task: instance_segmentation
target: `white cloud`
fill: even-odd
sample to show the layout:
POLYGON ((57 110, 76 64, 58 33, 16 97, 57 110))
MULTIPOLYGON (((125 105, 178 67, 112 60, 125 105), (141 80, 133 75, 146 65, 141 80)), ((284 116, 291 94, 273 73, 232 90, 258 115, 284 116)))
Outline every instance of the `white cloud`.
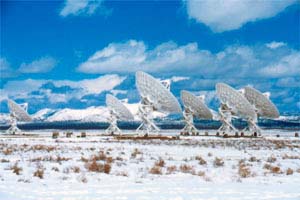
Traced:
POLYGON ((94 14, 96 10, 100 7, 103 1, 104 0, 92 0, 94 1, 88 0, 66 0, 63 8, 60 12, 60 15, 64 17, 68 16, 69 15, 90 15, 94 14))
POLYGON ((25 100, 32 97, 45 98, 49 99, 50 103, 65 102, 73 98, 80 99, 85 95, 92 94, 98 94, 104 91, 108 91, 121 84, 126 77, 115 75, 105 75, 99 77, 95 79, 85 79, 80 81, 60 80, 43 80, 45 79, 38 80, 28 79, 24 80, 12 81, 8 81, 3 87, 0 91, 1 95, 0 97, 0 101, 10 97, 16 99, 20 98, 25 100), (63 93, 56 93, 51 91, 51 89, 40 89, 42 85, 51 82, 55 87, 59 87, 68 86, 74 90, 72 91, 66 91, 63 93), (38 91, 42 93, 37 95, 30 94, 35 91, 38 91))
POLYGON ((274 49, 284 46, 286 46, 286 43, 282 42, 278 42, 274 41, 270 43, 265 44, 267 45, 266 46, 272 49, 274 49))
POLYGON ((185 80, 189 80, 191 78, 189 77, 176 76, 172 76, 174 77, 171 77, 171 81, 173 82, 177 82, 185 80))
POLYGON ((5 59, 7 58, 0 57, 0 78, 8 78, 16 76, 17 74, 11 67, 9 62, 5 59))
POLYGON ((275 16, 282 11, 287 7, 292 4, 296 2, 296 0, 284 0, 280 1, 268 0, 200 0, 187 0, 186 4, 187 12, 190 18, 194 19, 198 22, 203 23, 210 27, 214 32, 221 32, 233 30, 238 29, 248 22, 253 22, 257 20, 263 19, 270 18, 275 16))
POLYGON ((54 68, 57 63, 57 62, 54 58, 46 56, 47 57, 43 57, 37 60, 31 61, 33 62, 26 64, 28 63, 22 63, 19 68, 18 71, 22 73, 45 73, 50 71, 54 68))
POLYGON ((86 61, 79 65, 78 70, 85 73, 92 73, 96 74, 118 72, 122 73, 133 72, 140 70, 156 73, 179 74, 183 76, 202 76, 206 79, 215 79, 221 76, 225 78, 265 77, 276 77, 295 76, 299 74, 300 67, 298 67, 300 52, 285 45, 280 48, 270 48, 265 44, 253 46, 241 46, 237 45, 229 46, 222 51, 215 53, 205 50, 199 49, 197 43, 191 43, 180 46, 173 42, 162 43, 153 49, 149 49, 142 41, 131 40, 124 43, 112 43, 103 49, 96 52, 86 61))
POLYGON ((277 62, 269 65, 259 70, 260 74, 261 74, 268 77, 279 77, 296 76, 300 77, 300 52, 295 52, 293 53, 283 57, 277 62))

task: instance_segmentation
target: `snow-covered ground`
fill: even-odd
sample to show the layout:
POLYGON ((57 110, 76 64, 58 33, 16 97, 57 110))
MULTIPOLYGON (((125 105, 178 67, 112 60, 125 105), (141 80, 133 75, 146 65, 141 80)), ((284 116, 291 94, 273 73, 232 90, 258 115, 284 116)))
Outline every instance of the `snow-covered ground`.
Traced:
MULTIPOLYGON (((212 137, 181 137, 181 140, 173 140, 167 141, 153 140, 135 141, 123 140, 119 141, 110 136, 98 136, 104 131, 87 131, 87 138, 79 138, 80 132, 75 131, 72 138, 63 137, 61 130, 59 139, 51 139, 51 131, 35 131, 33 136, 12 138, 0 133, 0 200, 27 199, 99 199, 103 200, 110 199, 214 199, 300 199, 300 139, 293 136, 295 132, 273 130, 264 132, 265 138, 249 139, 243 139, 237 138, 227 139, 212 137), (274 137, 279 133, 281 137, 274 137)), ((175 135, 176 131, 172 130, 162 133, 175 135)))

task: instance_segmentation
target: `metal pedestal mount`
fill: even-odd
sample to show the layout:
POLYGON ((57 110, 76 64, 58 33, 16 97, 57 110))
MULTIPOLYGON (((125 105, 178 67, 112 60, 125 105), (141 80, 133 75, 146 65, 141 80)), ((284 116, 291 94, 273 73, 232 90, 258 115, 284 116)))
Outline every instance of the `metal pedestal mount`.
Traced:
POLYGON ((141 118, 142 122, 140 126, 136 130, 138 133, 146 136, 153 133, 158 133, 160 130, 155 124, 153 121, 152 117, 151 113, 152 114, 154 110, 154 106, 152 104, 147 98, 143 97, 142 96, 142 100, 139 106, 138 111, 138 116, 141 118))
POLYGON ((183 115, 185 122, 186 123, 184 127, 181 131, 181 135, 198 135, 199 133, 197 129, 194 125, 193 120, 193 113, 189 108, 185 106, 184 109, 183 115))

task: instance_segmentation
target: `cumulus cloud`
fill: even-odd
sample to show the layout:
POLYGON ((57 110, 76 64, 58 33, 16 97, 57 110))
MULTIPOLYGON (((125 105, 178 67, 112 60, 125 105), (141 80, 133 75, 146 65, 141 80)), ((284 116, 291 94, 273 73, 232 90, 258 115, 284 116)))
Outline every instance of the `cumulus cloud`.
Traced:
POLYGON ((204 79, 215 78, 219 76, 240 78, 247 77, 275 77, 294 76, 299 75, 300 68, 298 67, 300 52, 285 45, 272 44, 272 49, 266 44, 252 46, 238 45, 232 45, 219 52, 215 53, 205 50, 199 49, 197 43, 191 43, 180 46, 173 42, 169 42, 163 43, 150 50, 142 41, 131 40, 124 43, 111 43, 106 47, 96 52, 86 61, 80 64, 77 69, 82 72, 96 74, 118 72, 118 73, 135 72, 139 70, 155 73, 180 74, 186 76, 190 76, 195 75, 205 77, 204 79))
POLYGON ((286 45, 286 43, 282 42, 278 42, 274 41, 270 43, 265 44, 267 45, 266 46, 272 49, 275 49, 286 45))
POLYGON ((181 81, 188 80, 191 78, 189 77, 175 76, 173 76, 173 78, 172 76, 170 80, 173 82, 177 82, 181 81))
POLYGON ((60 12, 60 15, 64 17, 71 15, 75 15, 73 16, 80 15, 90 15, 94 14, 96 10, 100 8, 100 7, 103 2, 103 0, 92 0, 94 1, 88 0, 65 0, 65 4, 63 8, 60 12))
POLYGON ((215 32, 221 32, 233 30, 238 29, 248 22, 253 22, 262 19, 270 18, 275 16, 282 11, 287 7, 292 4, 296 2, 296 0, 288 0, 280 1, 264 0, 266 1, 258 0, 246 0, 242 1, 234 0, 200 0, 202 1, 194 0, 186 0, 186 7, 189 18, 194 19, 198 22, 203 23, 211 28, 215 32))
POLYGON ((0 61, 0 77, 1 79, 13 77, 16 75, 11 67, 9 62, 5 59, 7 58, 2 58, 1 56, 0 61))
POLYGON ((18 71, 22 73, 45 73, 50 71, 56 66, 57 62, 54 58, 46 56, 47 57, 43 57, 37 60, 35 60, 30 63, 22 63, 19 68, 18 71))
POLYGON ((86 79, 78 81, 62 80, 44 80, 46 79, 36 80, 30 79, 22 80, 8 81, 3 87, 3 89, 0 89, 1 96, 0 97, 0 102, 8 98, 17 99, 22 99, 23 101, 30 102, 36 101, 41 102, 42 105, 51 107, 52 104, 61 103, 67 103, 70 101, 80 101, 84 96, 93 94, 96 95, 106 91, 110 91, 111 90, 123 82, 126 77, 112 74, 113 75, 104 75, 94 79, 86 79))

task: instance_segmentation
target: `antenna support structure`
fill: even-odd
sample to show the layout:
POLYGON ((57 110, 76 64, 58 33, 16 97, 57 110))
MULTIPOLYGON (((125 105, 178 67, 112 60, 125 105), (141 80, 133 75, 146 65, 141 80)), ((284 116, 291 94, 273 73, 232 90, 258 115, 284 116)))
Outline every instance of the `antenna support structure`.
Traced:
POLYGON ((193 116, 193 112, 186 106, 184 106, 183 116, 186 124, 185 125, 183 129, 181 130, 181 134, 184 135, 198 135, 199 133, 197 129, 194 125, 193 121, 194 117, 193 116))
POLYGON ((222 124, 220 128, 219 127, 218 132, 224 133, 231 132, 237 132, 237 129, 233 126, 232 121, 232 111, 226 105, 226 104, 221 103, 219 110, 220 118, 220 120, 222 124))
POLYGON ((109 112, 110 114, 107 120, 108 120, 109 124, 110 124, 108 128, 105 131, 106 134, 111 135, 121 135, 121 131, 118 127, 117 124, 118 116, 114 109, 110 108, 109 107, 109 112))
POLYGON ((160 130, 155 124, 152 118, 152 114, 154 110, 154 107, 152 103, 145 97, 141 97, 142 99, 138 109, 138 115, 141 119, 142 121, 141 125, 136 129, 137 133, 144 135, 148 135, 151 133, 158 133, 160 130))
POLYGON ((10 113, 10 119, 9 123, 10 121, 10 126, 8 130, 6 130, 6 133, 14 135, 21 132, 21 131, 17 126, 17 117, 12 113, 10 113))

